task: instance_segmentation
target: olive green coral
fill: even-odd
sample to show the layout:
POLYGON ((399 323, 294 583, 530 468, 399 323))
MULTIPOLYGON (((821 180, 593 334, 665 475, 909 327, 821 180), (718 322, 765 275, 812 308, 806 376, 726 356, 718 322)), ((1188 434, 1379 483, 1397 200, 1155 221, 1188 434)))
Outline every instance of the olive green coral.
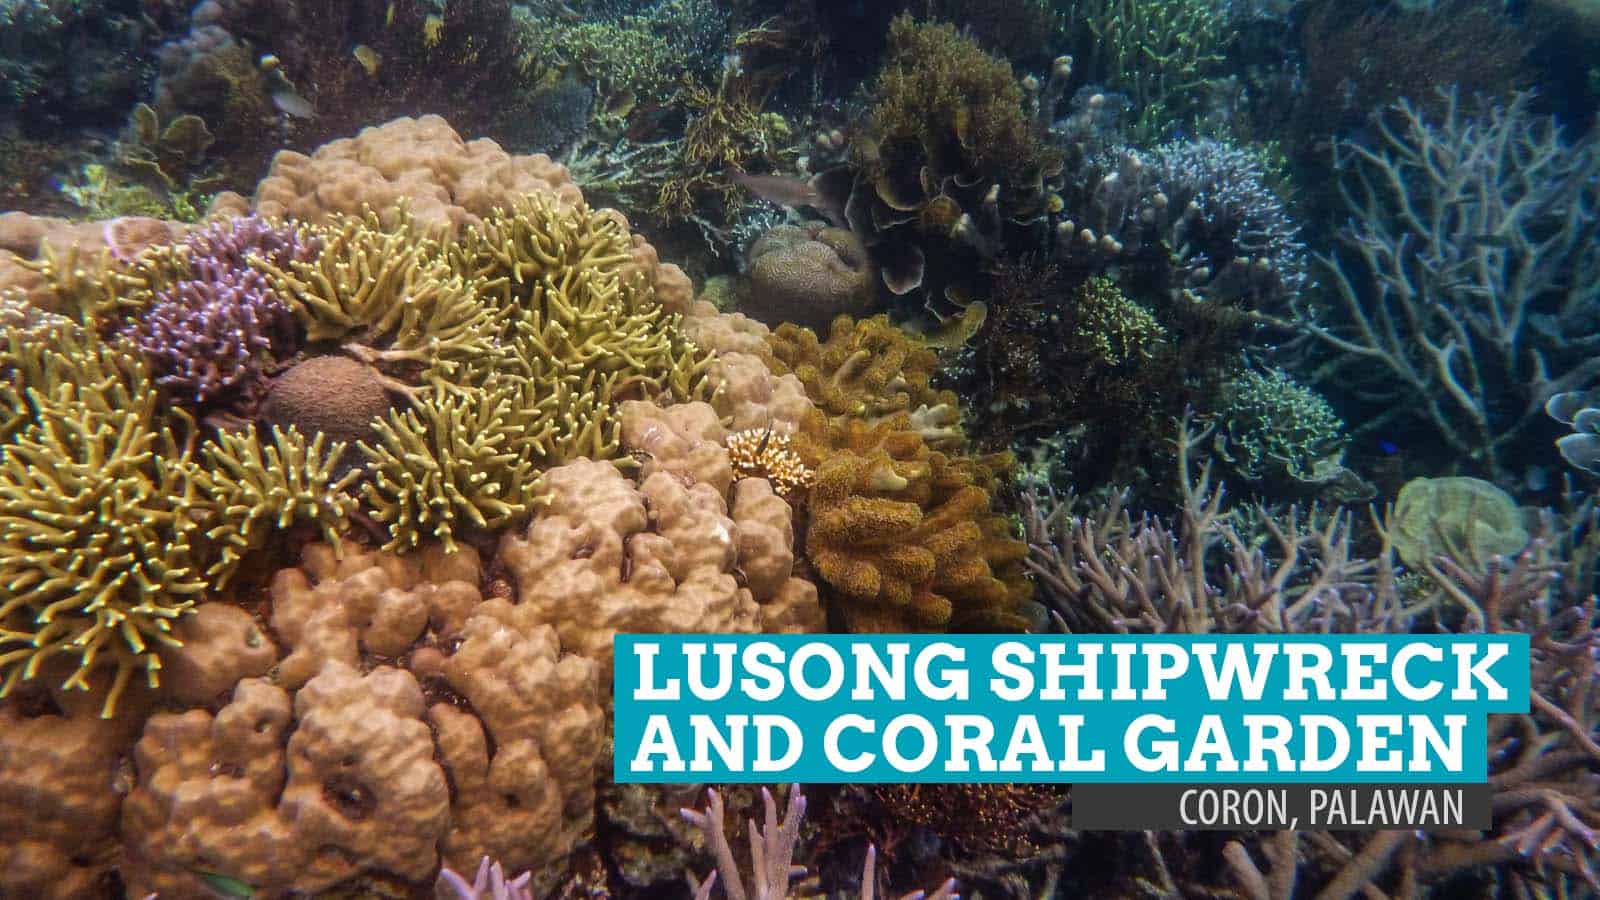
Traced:
POLYGON ((140 360, 127 350, 62 331, 52 347, 16 350, 22 333, 8 328, 5 341, 20 364, 10 372, 30 408, 31 420, 0 449, 0 588, 0 671, 7 672, 0 697, 36 675, 54 656, 73 655, 77 664, 64 687, 88 690, 90 677, 103 665, 116 668, 102 714, 111 715, 130 678, 141 668, 151 686, 158 682, 158 645, 176 645, 171 626, 207 587, 196 546, 200 525, 193 514, 199 501, 190 452, 169 427, 157 423, 158 397, 140 360))
POLYGON ((370 478, 363 491, 374 511, 373 518, 390 526, 391 539, 384 550, 419 547, 428 538, 438 539, 453 553, 458 523, 464 520, 479 529, 499 527, 527 511, 527 494, 535 480, 528 460, 514 449, 521 431, 512 393, 504 387, 463 392, 434 389, 419 393, 413 409, 391 412, 387 420, 376 423, 378 442, 360 446, 369 457, 370 478))
POLYGON ((1111 278, 1095 277, 1084 282, 1073 294, 1074 341, 1084 352, 1105 363, 1113 366, 1151 358, 1153 347, 1166 338, 1166 331, 1151 312, 1128 298, 1111 278))
POLYGON ((478 299, 477 287, 452 271, 438 243, 413 228, 409 214, 402 213, 398 227, 385 229, 370 208, 362 217, 336 217, 324 226, 305 226, 323 249, 312 261, 290 260, 283 268, 258 258, 251 260, 270 276, 277 290, 289 301, 306 330, 307 341, 344 341, 357 345, 370 362, 423 364, 443 377, 452 376, 464 361, 496 357, 498 350, 492 338, 492 310, 478 299))
POLYGON ((953 25, 917 23, 905 14, 891 22, 888 59, 875 87, 871 119, 874 142, 855 148, 858 154, 876 149, 887 160, 899 158, 914 147, 936 174, 978 170, 1007 173, 1019 180, 1059 163, 1059 155, 1042 141, 1024 110, 1024 95, 1009 63, 984 51, 976 42, 960 33, 953 25))
POLYGON ((242 432, 224 431, 201 448, 208 464, 197 471, 198 482, 220 520, 206 534, 221 549, 218 558, 206 571, 218 587, 224 586, 245 556, 262 546, 270 533, 306 521, 320 527, 323 537, 335 547, 359 501, 347 491, 360 476, 358 469, 339 475, 339 461, 346 446, 341 442, 328 443, 321 433, 309 441, 294 427, 271 429, 271 443, 264 446, 253 425, 242 432))
POLYGON ((561 206, 553 198, 527 196, 468 230, 450 252, 451 264, 463 278, 473 281, 495 311, 496 344, 506 350, 502 359, 479 358, 464 379, 490 388, 503 387, 519 395, 521 442, 530 459, 542 466, 557 465, 581 456, 605 460, 620 455, 615 404, 631 396, 689 398, 700 384, 709 359, 682 335, 678 316, 661 308, 644 273, 634 264, 631 238, 625 221, 613 212, 561 206))
POLYGON ((1216 445, 1219 455, 1246 479, 1286 479, 1291 483, 1313 483, 1326 480, 1338 464, 1347 440, 1343 432, 1343 424, 1326 400, 1279 369, 1263 372, 1247 371, 1227 382, 1222 391, 1216 445))

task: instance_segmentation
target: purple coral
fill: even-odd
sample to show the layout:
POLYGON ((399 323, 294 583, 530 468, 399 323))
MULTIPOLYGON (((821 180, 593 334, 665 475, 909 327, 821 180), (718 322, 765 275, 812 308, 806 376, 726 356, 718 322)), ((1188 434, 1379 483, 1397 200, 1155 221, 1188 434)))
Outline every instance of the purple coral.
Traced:
POLYGON ((507 879, 500 864, 485 856, 481 860, 474 882, 468 883, 462 875, 447 867, 443 868, 438 877, 436 885, 436 896, 453 900, 532 900, 533 894, 529 886, 532 876, 531 872, 525 872, 513 879, 507 879))
POLYGON ((266 276, 250 264, 253 257, 278 265, 314 257, 318 250, 316 243, 295 229, 251 216, 209 226, 184 240, 193 276, 161 289, 149 309, 126 330, 128 335, 149 360, 158 383, 170 390, 192 396, 197 405, 211 402, 259 377, 265 362, 293 351, 298 334, 290 306, 274 292, 266 276))

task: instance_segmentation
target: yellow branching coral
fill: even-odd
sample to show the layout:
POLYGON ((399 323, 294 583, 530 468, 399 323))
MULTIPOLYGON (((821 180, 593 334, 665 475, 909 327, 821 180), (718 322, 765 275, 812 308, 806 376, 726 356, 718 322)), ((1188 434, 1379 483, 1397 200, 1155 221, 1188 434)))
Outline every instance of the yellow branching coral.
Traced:
POLYGON ((845 417, 825 426, 818 414, 805 424, 804 432, 811 447, 827 447, 809 495, 810 522, 805 549, 814 569, 841 600, 846 625, 854 632, 953 630, 1020 630, 1028 626, 1024 608, 1033 594, 1022 568, 1027 546, 1010 536, 1007 520, 989 510, 997 473, 1010 468, 1009 457, 953 458, 929 449, 915 433, 887 424, 872 426, 845 417))
POLYGON ((78 663, 64 686, 88 690, 90 677, 103 665, 116 668, 102 713, 110 716, 133 673, 142 668, 152 687, 159 679, 158 645, 175 645, 171 621, 186 613, 206 586, 195 548, 199 525, 193 514, 198 502, 190 453, 169 428, 156 425, 157 396, 139 360, 121 348, 63 334, 55 346, 37 350, 17 370, 32 420, 0 449, 0 647, 1 697, 35 675, 54 656, 72 654, 78 663))
POLYGON ((634 396, 688 399, 701 382, 708 359, 683 336, 677 318, 657 305, 650 285, 633 263, 631 238, 625 223, 613 213, 560 206, 542 196, 529 196, 466 231, 449 255, 457 274, 475 283, 494 308, 498 344, 505 349, 504 358, 478 361, 467 380, 517 393, 521 445, 540 466, 560 464, 580 456, 611 459, 619 455, 615 404, 634 396))
POLYGON ((858 321, 841 315, 824 343, 808 330, 784 325, 769 338, 769 365, 778 372, 796 374, 816 407, 793 436, 793 451, 815 474, 806 500, 810 519, 805 541, 806 555, 854 632, 1025 629, 1032 589, 1022 568, 1027 546, 1012 536, 1009 522, 990 508, 1000 480, 1013 467, 1009 455, 978 457, 960 454, 966 445, 956 396, 929 386, 938 359, 932 350, 882 317, 858 321))
POLYGON ((324 538, 335 547, 359 501, 347 490, 362 474, 357 469, 338 475, 345 444, 337 441, 325 447, 325 435, 319 434, 309 442, 296 428, 271 428, 272 444, 264 446, 253 426, 242 432, 220 432, 215 442, 208 442, 201 448, 208 465, 197 469, 197 481, 221 520, 207 532, 207 537, 222 548, 218 558, 206 571, 219 587, 224 586, 245 555, 262 546, 272 531, 285 529, 300 521, 318 525, 324 538))
POLYGON ((442 377, 452 376, 465 361, 497 357, 498 350, 492 338, 493 311, 479 299, 477 286, 453 272, 437 243, 411 227, 409 215, 403 214, 398 228, 384 230, 376 213, 369 209, 362 218, 336 217, 326 226, 305 226, 323 249, 312 261, 290 261, 283 269, 259 258, 251 260, 270 276, 276 288, 290 303, 307 331, 307 340, 351 342, 360 345, 363 357, 373 362, 412 363, 428 366, 442 377))
POLYGON ((814 473, 791 447, 791 437, 768 428, 742 430, 729 435, 724 442, 735 476, 765 478, 770 482, 775 492, 785 500, 794 503, 813 480, 814 473))
POLYGON ((769 337, 769 365, 779 374, 793 373, 799 378, 813 402, 830 415, 860 417, 875 421, 901 412, 910 412, 920 434, 932 445, 960 444, 965 438, 959 427, 959 403, 953 392, 935 390, 929 385, 939 359, 932 348, 893 325, 886 315, 857 321, 848 315, 836 318, 827 341, 821 342, 813 331, 786 323, 769 337))
POLYGON ((458 528, 467 523, 481 529, 499 527, 527 511, 527 497, 535 482, 530 463, 512 447, 522 434, 510 389, 500 389, 460 392, 436 389, 419 392, 415 409, 394 412, 376 426, 380 438, 375 445, 360 444, 370 459, 370 479, 363 491, 374 510, 373 518, 389 526, 391 537, 384 550, 418 547, 428 538, 439 539, 453 553, 458 528))

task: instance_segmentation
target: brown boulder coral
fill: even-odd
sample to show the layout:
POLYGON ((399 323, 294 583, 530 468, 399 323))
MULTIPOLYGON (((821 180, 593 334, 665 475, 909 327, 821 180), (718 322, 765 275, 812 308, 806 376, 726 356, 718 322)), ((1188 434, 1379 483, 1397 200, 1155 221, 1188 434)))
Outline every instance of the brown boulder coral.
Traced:
POLYGON ((268 424, 294 428, 307 435, 323 434, 331 441, 338 441, 353 446, 359 441, 370 441, 374 438, 373 420, 386 416, 392 405, 385 383, 371 367, 344 356, 320 356, 298 363, 273 381, 261 408, 261 419, 268 424))
MULTIPOLYGON (((603 680, 610 678, 613 636, 618 632, 751 633, 761 630, 763 607, 740 578, 741 527, 729 514, 726 498, 712 483, 690 482, 665 470, 654 471, 636 485, 610 464, 582 460, 545 472, 541 511, 524 533, 505 536, 499 557, 513 575, 520 603, 537 611, 540 620, 556 627, 564 647, 601 663, 603 680)), ((797 615, 794 606, 815 608, 814 589, 802 581, 792 585, 779 581, 782 621, 806 620, 820 626, 820 615, 797 615)))
POLYGON ((861 240, 847 229, 830 227, 821 222, 801 225, 779 225, 754 242, 749 252, 749 282, 741 292, 740 309, 773 327, 785 322, 823 330, 840 314, 858 315, 868 311, 876 299, 876 271, 861 240))
POLYGON ((137 781, 122 808, 123 876, 135 896, 155 889, 169 897, 206 896, 205 872, 239 880, 263 895, 316 891, 383 878, 425 884, 441 863, 465 870, 486 854, 549 879, 590 827, 604 723, 597 663, 565 652, 535 608, 482 597, 479 559, 469 550, 446 555, 436 546, 406 558, 377 552, 342 554, 320 543, 307 549, 303 566, 279 572, 271 587, 274 646, 233 616, 197 614, 185 649, 199 673, 189 688, 169 687, 174 698, 190 703, 232 678, 218 705, 152 715, 135 752, 137 781), (213 635, 250 664, 226 669, 205 635, 213 635), (271 679, 252 677, 267 673, 258 656, 275 664, 271 679))
MULTIPOLYGON (((253 205, 258 214, 320 223, 333 214, 360 215, 367 206, 389 217, 404 198, 423 230, 446 238, 487 215, 510 197, 527 194, 554 195, 564 204, 580 203, 583 195, 564 167, 543 154, 511 155, 487 137, 467 142, 436 114, 415 118, 401 118, 363 129, 356 137, 333 140, 307 155, 292 151, 279 151, 267 176, 257 186, 253 205)), ((398 220, 384 219, 384 227, 394 227, 398 220)))

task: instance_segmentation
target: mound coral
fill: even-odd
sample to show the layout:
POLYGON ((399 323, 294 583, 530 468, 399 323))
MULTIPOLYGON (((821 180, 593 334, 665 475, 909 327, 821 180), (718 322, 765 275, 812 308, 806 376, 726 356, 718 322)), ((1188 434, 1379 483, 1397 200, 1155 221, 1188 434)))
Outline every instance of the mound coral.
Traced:
POLYGON ((510 155, 491 139, 464 140, 439 115, 403 118, 363 129, 356 137, 334 140, 308 155, 283 150, 275 157, 270 172, 256 188, 253 207, 262 216, 320 223, 332 215, 363 216, 366 209, 377 210, 383 228, 396 227, 401 200, 419 229, 432 235, 450 236, 504 204, 505 198, 528 194, 553 195, 566 204, 581 201, 581 192, 561 166, 540 153, 530 156, 510 155))
MULTIPOLYGON (((813 587, 789 574, 793 559, 785 528, 771 541, 772 512, 783 522, 788 508, 761 507, 759 492, 735 491, 732 509, 720 485, 732 482, 731 468, 718 439, 657 441, 665 424, 641 404, 629 406, 630 434, 663 452, 636 486, 607 462, 578 461, 547 471, 542 479, 538 511, 525 533, 506 536, 499 557, 512 574, 521 606, 559 632, 564 647, 602 663, 602 677, 609 677, 613 635, 620 631, 748 632, 796 627, 812 631, 821 624, 813 587), (694 457, 696 444, 717 451, 706 479, 674 475, 694 457)), ((700 404, 694 417, 710 428, 718 427, 711 409, 700 404)), ((740 481, 760 485, 759 478, 740 481)))
POLYGON ((781 225, 766 232, 749 248, 749 283, 740 295, 740 310, 774 327, 786 322, 818 330, 826 328, 838 314, 858 315, 869 310, 876 300, 877 274, 860 239, 848 230, 808 222, 805 226, 781 225))
POLYGON ((326 544, 307 549, 303 567, 282 570, 272 582, 272 625, 281 647, 259 637, 280 668, 275 680, 236 675, 216 713, 203 707, 152 716, 135 751, 140 775, 120 814, 130 861, 122 869, 131 890, 179 895, 202 892, 204 872, 224 876, 261 892, 314 891, 385 872, 420 883, 432 877, 441 858, 461 869, 488 853, 518 868, 542 868, 560 860, 587 826, 602 720, 595 663, 561 651, 552 630, 532 622, 529 608, 479 594, 479 560, 469 551, 449 555, 432 548, 407 559, 379 553, 337 554, 326 544), (436 682, 470 704, 460 709, 423 688, 436 682))

